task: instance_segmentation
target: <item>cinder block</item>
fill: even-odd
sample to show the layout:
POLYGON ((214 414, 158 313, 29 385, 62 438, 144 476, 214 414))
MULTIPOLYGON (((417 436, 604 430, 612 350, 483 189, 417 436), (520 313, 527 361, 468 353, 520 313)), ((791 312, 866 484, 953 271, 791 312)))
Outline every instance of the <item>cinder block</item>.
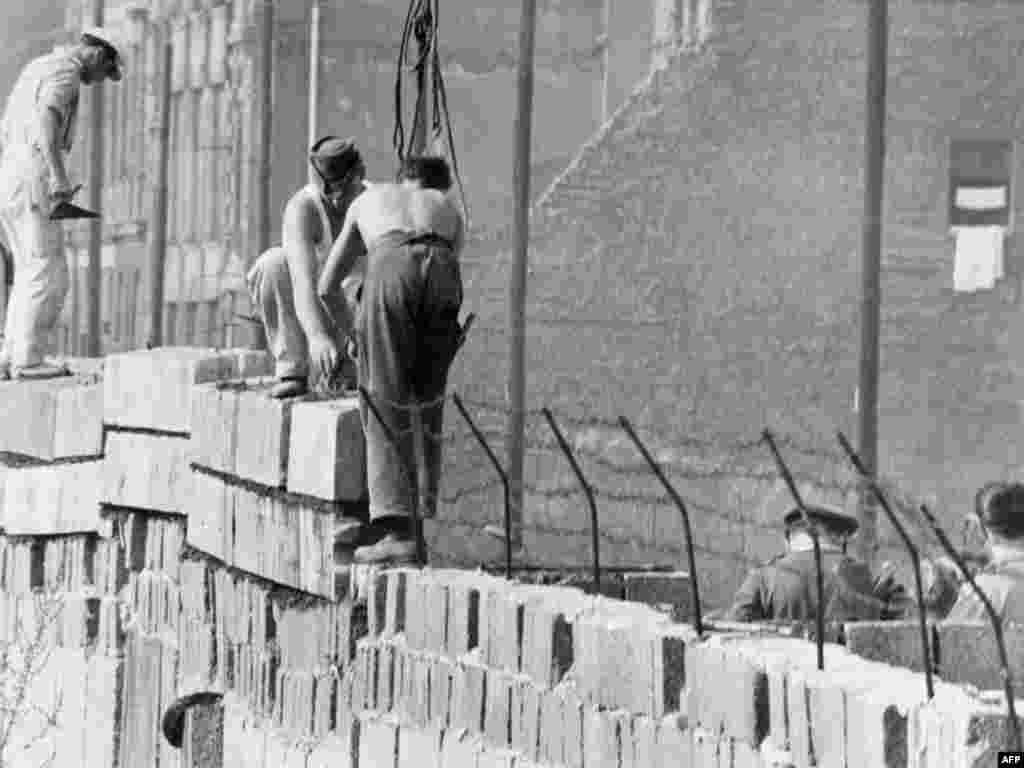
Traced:
POLYGON ((692 587, 689 574, 684 572, 664 573, 623 573, 624 600, 642 603, 667 612, 674 621, 681 622, 690 618, 692 614, 692 587))
POLYGON ((477 768, 479 754, 484 748, 478 736, 460 730, 446 730, 442 738, 441 757, 441 765, 452 768, 477 768))
POLYGON ((481 597, 482 612, 485 616, 481 620, 481 654, 486 666, 516 673, 520 671, 521 653, 524 637, 525 598, 519 593, 507 590, 495 589, 487 591, 486 595, 481 597))
MULTIPOLYGON (((589 768, 619 768, 622 764, 624 713, 615 713, 591 707, 587 711, 584 718, 584 733, 585 755, 584 764, 589 768)), ((687 761, 681 765, 690 765, 687 761)))
POLYGON ((686 766, 693 765, 692 744, 692 736, 685 723, 685 719, 677 716, 670 716, 663 719, 658 730, 658 748, 662 765, 668 768, 672 766, 686 766))
POLYGON ((237 434, 238 446, 234 471, 239 477, 271 487, 285 487, 289 453, 292 409, 298 400, 280 400, 269 396, 269 386, 261 386, 250 382, 248 389, 237 391, 237 434))
POLYGON ((306 744, 285 733, 270 729, 267 734, 266 743, 266 766, 280 766, 280 768, 307 768, 309 749, 306 744))
MULTIPOLYGON (((939 673, 946 682, 971 684, 983 690, 1003 690, 1000 659, 994 633, 989 622, 965 623, 940 622, 938 626, 939 673)), ((1024 628, 1011 626, 1003 627, 1003 638, 1017 697, 1024 697, 1024 628)))
POLYGON ((407 586, 411 571, 407 569, 395 569, 387 571, 387 585, 384 632, 388 637, 405 631, 407 601, 407 586))
POLYGON ((260 768, 281 768, 267 764, 267 730, 261 727, 257 717, 249 709, 244 700, 236 694, 228 693, 224 699, 224 745, 223 768, 249 768, 253 766, 260 768))
POLYGON ((847 757, 857 756, 857 762, 864 765, 877 765, 889 768, 908 765, 908 717, 926 698, 922 676, 902 670, 885 670, 877 684, 848 692, 846 698, 847 757))
POLYGON ((365 604, 357 604, 350 600, 343 600, 337 604, 337 642, 338 655, 341 666, 345 668, 355 657, 358 641, 367 635, 367 612, 365 604))
POLYGON ((238 371, 238 357, 232 353, 196 348, 171 347, 110 355, 106 358, 103 385, 104 422, 111 425, 156 430, 183 434, 189 431, 193 385, 235 378, 238 371))
POLYGON ((459 662, 454 665, 452 683, 452 701, 451 726, 455 728, 463 728, 478 735, 484 731, 485 708, 487 693, 487 671, 485 667, 469 662, 459 662))
POLYGON ((562 764, 568 768, 583 768, 585 752, 584 743, 584 706, 571 686, 561 685, 555 692, 560 704, 563 736, 562 755, 562 764))
POLYGON ((292 408, 287 477, 288 491, 333 501, 358 501, 364 497, 366 488, 365 455, 362 426, 357 398, 298 403, 292 408))
POLYGON ((487 673, 486 688, 487 700, 486 698, 484 731, 487 742, 490 746, 503 749, 511 746, 512 693, 514 685, 514 679, 511 674, 492 670, 487 673))
POLYGON ((0 438, 0 452, 7 452, 49 461, 68 458, 95 457, 102 455, 103 388, 99 383, 86 383, 88 376, 77 376, 45 381, 17 381, 0 384, 0 421, 4 426, 0 438))
POLYGON ((634 768, 671 768, 671 766, 662 764, 662 755, 658 748, 659 740, 660 721, 646 717, 637 717, 632 720, 632 761, 623 760, 624 766, 628 765, 634 768))
POLYGON ((189 442, 186 438, 135 433, 110 431, 107 436, 106 452, 103 463, 104 480, 101 501, 109 505, 173 514, 187 514, 186 503, 190 495, 191 471, 188 465, 189 442))
POLYGON ((223 768, 224 734, 224 709, 221 701, 193 707, 186 714, 181 759, 182 768, 223 768))
POLYGON ((827 668, 823 673, 816 670, 803 670, 803 676, 807 699, 811 737, 811 754, 805 763, 803 754, 794 750, 794 758, 798 768, 825 765, 847 765, 847 759, 845 735, 846 717, 846 703, 843 689, 836 679, 832 671, 827 668))
MULTIPOLYGON (((906 621, 859 622, 846 624, 844 628, 845 642, 847 649, 865 659, 923 672, 924 668, 919 622, 915 619, 906 621)), ((936 665, 934 654, 936 650, 934 622, 928 622, 929 651, 934 669, 936 665)))
POLYGON ((521 763, 515 753, 507 749, 495 750, 484 748, 477 755, 477 768, 517 768, 521 763))
POLYGON ((63 535, 101 531, 100 504, 104 462, 98 460, 73 463, 6 468, 3 486, 3 501, 0 507, 0 522, 8 535, 63 535))
POLYGON ((431 687, 432 663, 428 656, 410 650, 406 655, 406 670, 405 674, 409 691, 409 703, 407 716, 412 724, 418 727, 425 728, 431 720, 431 687))
POLYGON ((349 751, 349 746, 344 739, 332 734, 318 741, 310 753, 307 762, 307 768, 355 768, 358 754, 354 755, 349 751))
POLYGON ((239 425, 239 397, 233 382, 211 382, 194 386, 191 398, 189 457, 191 462, 210 469, 229 474, 235 474, 239 425))
POLYGON ((378 638, 384 633, 384 627, 386 623, 387 598, 389 574, 385 571, 374 570, 368 577, 367 594, 367 609, 368 631, 369 637, 378 638))
POLYGON ((540 751, 541 747, 542 691, 530 680, 524 676, 519 678, 512 692, 512 743, 514 750, 525 757, 528 761, 537 762, 541 761, 540 751))
POLYGON ((415 727, 411 728, 403 726, 400 730, 398 740, 398 768, 441 768, 443 764, 441 760, 442 742, 443 732, 435 727, 415 727))
POLYGON ((430 673, 430 710, 429 715, 431 723, 443 728, 448 728, 452 715, 452 702, 454 670, 450 662, 442 658, 434 658, 430 673))
MULTIPOLYGON (((761 661, 754 650, 747 652, 741 647, 733 649, 726 647, 722 656, 724 678, 731 681, 731 693, 723 701, 725 732, 727 736, 751 746, 757 747, 767 735, 770 728, 768 678, 761 661)), ((715 692, 726 693, 724 685, 715 692)))
POLYGON ((360 718, 359 760, 358 765, 363 766, 373 766, 377 768, 398 768, 399 734, 399 726, 396 719, 388 717, 380 717, 367 715, 360 718))
POLYGON ((394 701, 396 678, 396 656, 394 646, 388 643, 381 643, 377 649, 377 667, 376 684, 375 709, 382 713, 391 713, 394 701))
POLYGON ((237 568, 275 583, 332 600, 336 600, 333 557, 333 515, 292 499, 261 496, 243 487, 233 487, 234 542, 229 563, 237 568))
POLYGON ((454 582, 448 588, 447 653, 454 658, 467 653, 477 648, 479 641, 479 607, 480 593, 477 587, 465 582, 454 582))
POLYGON ((661 628, 657 628, 652 631, 653 659, 653 699, 650 711, 652 717, 658 718, 681 709, 680 693, 685 684, 685 650, 687 646, 696 642, 698 638, 691 627, 678 625, 661 628))
POLYGON ((58 618, 58 642, 60 646, 71 649, 80 649, 94 644, 98 638, 100 622, 100 598, 80 593, 69 593, 62 596, 58 618))
POLYGON ((541 598, 526 603, 524 621, 522 668, 540 686, 551 688, 558 684, 573 663, 573 627, 562 612, 553 608, 541 598))
POLYGON ((210 475, 194 471, 189 482, 190 489, 189 500, 187 505, 188 519, 186 538, 188 545, 225 562, 230 562, 233 551, 232 526, 234 511, 235 491, 220 479, 210 475))

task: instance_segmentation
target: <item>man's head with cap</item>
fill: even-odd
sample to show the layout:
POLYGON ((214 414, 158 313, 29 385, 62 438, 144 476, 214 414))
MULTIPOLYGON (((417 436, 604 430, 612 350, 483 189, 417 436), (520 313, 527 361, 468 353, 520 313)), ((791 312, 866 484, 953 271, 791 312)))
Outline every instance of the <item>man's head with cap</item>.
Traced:
POLYGON ((343 139, 333 136, 326 136, 317 141, 310 150, 309 160, 320 182, 324 196, 337 206, 348 200, 362 192, 365 167, 361 154, 352 139, 343 139))
POLYGON ((988 496, 980 515, 980 521, 984 530, 997 539, 1012 542, 1024 546, 1024 485, 1017 483, 1006 483, 997 489, 988 496))
POLYGON ((118 83, 123 77, 122 68, 124 64, 123 52, 117 36, 109 30, 101 27, 90 27, 82 31, 80 43, 82 48, 83 68, 82 79, 84 83, 89 84, 103 82, 106 78, 118 83))
MULTIPOLYGON (((843 546, 846 540, 856 532, 859 526, 859 520, 837 508, 824 505, 806 505, 806 510, 811 521, 817 528, 823 544, 829 543, 835 546, 843 546)), ((807 528, 799 507, 793 507, 787 513, 784 518, 786 537, 793 544, 796 538, 795 534, 807 534, 807 528)))

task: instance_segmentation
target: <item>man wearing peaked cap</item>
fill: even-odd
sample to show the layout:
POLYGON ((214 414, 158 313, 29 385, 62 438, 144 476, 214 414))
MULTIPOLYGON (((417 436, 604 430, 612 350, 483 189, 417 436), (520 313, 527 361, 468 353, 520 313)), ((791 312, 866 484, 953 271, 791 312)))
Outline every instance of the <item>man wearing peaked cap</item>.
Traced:
POLYGON ((356 301, 360 281, 359 274, 354 275, 334 294, 321 300, 317 294, 317 280, 332 244, 340 231, 348 206, 364 189, 365 166, 360 152, 352 140, 328 136, 316 142, 310 150, 309 161, 314 180, 294 194, 285 206, 281 245, 270 248, 257 259, 247 276, 249 289, 264 326, 269 348, 275 360, 275 372, 278 382, 272 393, 277 399, 303 395, 309 390, 310 360, 333 359, 335 371, 341 369, 344 384, 354 384, 354 363, 344 355, 344 341, 338 328, 349 327, 343 321, 353 310, 351 303, 356 301))
MULTIPOLYGON (((1005 624, 1024 624, 1024 483, 1008 483, 993 490, 981 499, 978 522, 986 540, 989 562, 975 577, 977 584, 986 595, 1005 624)), ((951 622, 988 621, 987 611, 968 584, 961 587, 959 596, 948 617, 951 622)))
MULTIPOLYGON (((727 616, 729 620, 742 622, 773 621, 809 622, 815 618, 817 605, 816 578, 812 538, 799 508, 793 507, 784 517, 787 552, 761 567, 751 570, 736 595, 727 616)), ((867 565, 846 555, 846 542, 859 528, 857 519, 836 508, 823 505, 808 505, 806 509, 819 534, 824 575, 825 617, 830 622, 884 618, 893 614, 898 590, 891 584, 875 579, 867 565)))
POLYGON ((60 222, 49 218, 56 205, 70 201, 75 192, 68 177, 65 160, 74 143, 81 86, 121 80, 123 60, 116 36, 106 29, 94 28, 84 31, 78 44, 69 50, 57 51, 34 59, 22 70, 9 96, 0 123, 0 224, 13 256, 15 277, 8 305, 3 347, 0 353, 0 379, 10 375, 43 378, 65 374, 63 367, 45 363, 46 344, 62 310, 70 284, 60 222))

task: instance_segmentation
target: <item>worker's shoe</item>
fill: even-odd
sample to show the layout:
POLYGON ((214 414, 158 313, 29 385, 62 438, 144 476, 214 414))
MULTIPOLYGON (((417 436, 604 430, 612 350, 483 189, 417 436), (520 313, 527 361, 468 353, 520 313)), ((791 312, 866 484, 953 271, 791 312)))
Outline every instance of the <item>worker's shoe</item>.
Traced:
POLYGON ((416 562, 416 542, 411 536, 390 532, 374 544, 356 548, 354 555, 355 563, 366 564, 411 564, 416 562))
POLYGON ((67 366, 60 364, 40 363, 32 366, 14 367, 12 371, 12 378, 16 379, 33 380, 51 379, 72 375, 70 370, 67 366))
POLYGON ((285 377, 280 379, 278 383, 273 386, 270 392, 271 397, 278 399, 283 399, 305 395, 309 392, 308 378, 304 377, 285 377))

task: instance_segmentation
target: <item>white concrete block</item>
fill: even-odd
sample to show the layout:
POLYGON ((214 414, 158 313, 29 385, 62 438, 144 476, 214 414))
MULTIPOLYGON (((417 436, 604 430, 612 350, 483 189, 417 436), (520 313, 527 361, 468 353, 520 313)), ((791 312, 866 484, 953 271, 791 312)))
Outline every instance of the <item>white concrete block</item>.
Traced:
POLYGON ((107 424, 131 428, 140 428, 186 434, 190 426, 192 390, 194 384, 231 379, 237 375, 238 359, 236 354, 209 349, 184 347, 170 347, 153 350, 143 350, 113 355, 107 358, 104 386, 104 419, 107 424))
POLYGON ((3 502, 0 508, 0 519, 5 532, 11 535, 47 535, 98 532, 101 526, 100 501, 103 472, 103 461, 43 465, 5 469, 3 479, 3 502))
POLYGON ((328 500, 357 501, 365 496, 366 478, 364 436, 357 398, 342 398, 330 400, 297 403, 292 409, 287 478, 287 487, 289 491, 328 500))
POLYGON ((235 472, 240 477, 270 487, 281 487, 285 485, 288 460, 292 410, 296 401, 275 399, 269 396, 269 384, 238 392, 237 399, 237 447, 235 472))
POLYGON ((227 77, 227 44, 230 22, 227 4, 221 4, 213 7, 210 12, 210 33, 209 66, 208 78, 211 85, 223 84, 227 77))
POLYGON ((16 381, 0 384, 0 451, 15 453, 49 461, 59 459, 102 455, 102 387, 98 382, 85 384, 82 375, 46 381, 16 381))
POLYGON ((235 496, 234 490, 219 479, 203 473, 193 472, 190 485, 191 490, 187 504, 188 516, 186 540, 189 545, 212 556, 225 561, 229 560, 232 549, 231 527, 234 513, 233 508, 235 496))
POLYGON ((238 388, 229 383, 212 382, 194 386, 192 393, 189 446, 191 461, 201 466, 218 471, 233 474, 235 470, 238 429, 239 398, 238 388))
POLYGON ((108 433, 106 455, 104 459, 102 501, 107 504, 144 510, 183 515, 187 513, 186 503, 190 494, 191 471, 188 465, 189 443, 187 438, 112 431, 108 433))

